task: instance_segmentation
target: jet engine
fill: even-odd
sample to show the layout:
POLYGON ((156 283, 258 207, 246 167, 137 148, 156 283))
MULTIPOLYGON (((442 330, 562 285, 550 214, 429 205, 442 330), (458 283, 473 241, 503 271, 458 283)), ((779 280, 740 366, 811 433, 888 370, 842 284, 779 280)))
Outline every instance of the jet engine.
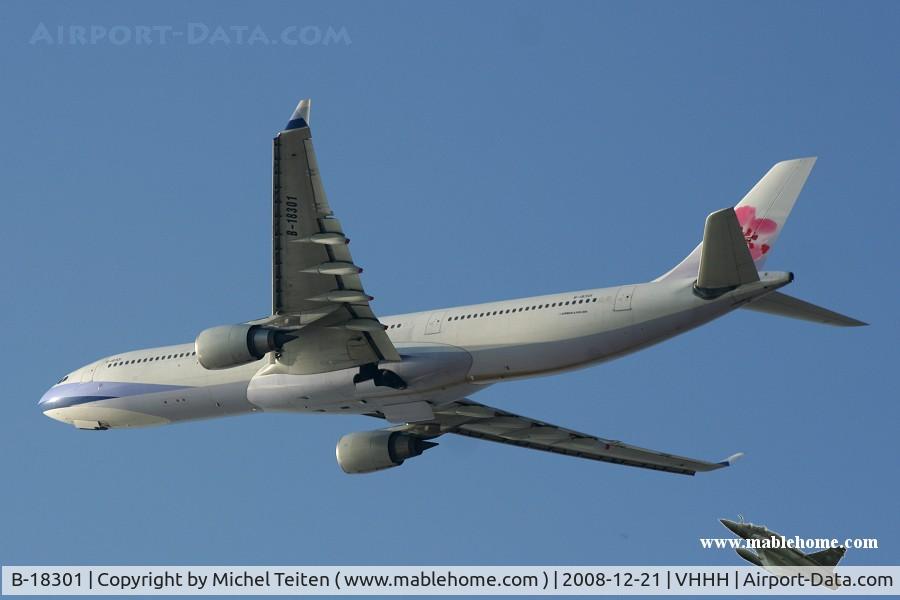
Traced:
POLYGON ((426 450, 438 444, 400 432, 380 431, 349 433, 340 439, 336 448, 337 461, 343 471, 349 474, 366 473, 394 467, 401 465, 406 459, 420 455, 426 450))
POLYGON ((194 343, 199 361, 204 368, 212 370, 224 369, 238 366, 261 359, 269 352, 280 350, 285 343, 295 338, 284 331, 257 325, 239 324, 212 327, 201 332, 194 343))

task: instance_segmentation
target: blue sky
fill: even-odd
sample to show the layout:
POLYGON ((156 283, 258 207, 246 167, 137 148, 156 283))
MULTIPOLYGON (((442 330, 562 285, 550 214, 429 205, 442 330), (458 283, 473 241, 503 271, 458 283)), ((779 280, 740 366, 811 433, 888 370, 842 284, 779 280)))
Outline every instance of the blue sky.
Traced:
POLYGON ((11 2, 0 21, 1 98, 0 179, 3 183, 2 282, 4 417, 0 421, 0 564, 738 564, 732 553, 700 550, 697 537, 729 535, 716 519, 739 514, 789 535, 880 538, 880 551, 848 551, 845 564, 898 564, 898 552, 897 252, 900 134, 900 6, 890 2, 692 3, 318 3, 66 4, 11 2), (339 436, 380 426, 364 417, 262 415, 132 431, 78 432, 42 416, 35 402, 61 375, 89 361, 118 351, 192 340, 202 328, 264 316, 270 307, 270 143, 301 96, 313 97, 313 132, 329 199, 348 231, 379 315, 640 281, 662 274, 697 244, 706 214, 736 202, 774 162, 814 154, 820 159, 767 266, 797 272, 790 293, 873 323, 868 329, 842 330, 755 314, 735 314, 655 348, 587 371, 491 387, 476 400, 598 435, 712 460, 741 450, 747 457, 731 469, 691 478, 588 462, 466 439, 442 439, 440 447, 398 469, 368 476, 345 477, 333 460, 339 436), (197 42, 64 44, 31 41, 42 22, 55 35, 58 26, 138 27, 245 26, 278 40, 287 26, 346 32, 335 43, 266 44, 197 42))

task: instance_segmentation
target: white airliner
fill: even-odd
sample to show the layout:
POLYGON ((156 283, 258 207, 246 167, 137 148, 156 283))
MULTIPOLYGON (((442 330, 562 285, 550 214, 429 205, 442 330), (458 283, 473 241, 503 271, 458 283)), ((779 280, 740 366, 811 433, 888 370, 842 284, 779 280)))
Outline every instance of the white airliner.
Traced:
POLYGON ((477 403, 468 397, 495 383, 576 369, 617 358, 680 334, 739 308, 843 326, 865 324, 775 291, 792 281, 792 273, 760 271, 816 160, 812 157, 777 163, 737 205, 708 215, 701 244, 671 270, 651 282, 446 308, 380 318, 374 314, 348 246, 349 239, 326 199, 309 131, 309 100, 300 101, 285 129, 275 136, 273 153, 273 315, 253 322, 207 328, 191 343, 121 353, 95 361, 63 377, 38 403, 45 415, 83 429, 127 428, 262 411, 371 415, 391 423, 385 430, 347 434, 337 443, 337 463, 348 473, 364 473, 397 466, 437 444, 429 440, 450 433, 596 460, 691 475, 728 466, 737 455, 720 462, 708 462, 637 447, 564 428, 477 403))

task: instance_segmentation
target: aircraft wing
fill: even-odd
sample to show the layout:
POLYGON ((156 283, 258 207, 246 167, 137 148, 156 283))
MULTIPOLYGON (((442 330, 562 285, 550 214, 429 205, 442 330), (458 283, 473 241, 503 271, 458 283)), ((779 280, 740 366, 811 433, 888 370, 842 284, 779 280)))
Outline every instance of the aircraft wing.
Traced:
POLYGON ((839 547, 837 548, 831 548, 814 553, 807 554, 806 557, 807 558, 822 566, 836 566, 843 557, 846 551, 845 547, 839 547))
POLYGON ((291 373, 318 373, 387 360, 400 360, 398 353, 369 305, 371 298, 364 290, 360 276, 362 269, 355 265, 348 246, 349 241, 339 220, 334 217, 323 187, 309 128, 310 100, 304 100, 299 103, 285 129, 276 136, 273 143, 273 209, 272 316, 257 322, 291 330, 297 339, 286 346, 278 362, 291 373))
POLYGON ((434 408, 434 420, 407 424, 392 429, 430 438, 449 433, 582 458, 687 475, 719 469, 728 466, 742 454, 736 454, 721 462, 707 462, 634 446, 618 441, 610 440, 568 429, 463 399, 452 403, 434 408))

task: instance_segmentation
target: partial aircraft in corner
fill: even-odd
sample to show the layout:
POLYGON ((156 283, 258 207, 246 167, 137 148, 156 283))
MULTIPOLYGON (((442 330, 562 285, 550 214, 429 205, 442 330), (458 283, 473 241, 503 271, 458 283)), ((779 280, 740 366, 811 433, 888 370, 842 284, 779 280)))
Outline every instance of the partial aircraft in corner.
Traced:
POLYGON ((363 473, 394 467, 436 445, 433 440, 448 433, 584 458, 689 475, 728 466, 738 454, 717 463, 641 448, 554 425, 475 402, 469 397, 495 383, 582 368, 617 358, 673 337, 740 308, 840 326, 856 326, 864 323, 777 292, 794 279, 792 273, 761 270, 816 160, 812 157, 777 163, 735 207, 722 209, 707 216, 702 243, 677 265, 654 281, 380 317, 373 312, 343 226, 333 213, 323 187, 309 128, 310 101, 302 100, 273 144, 272 315, 262 319, 203 330, 192 343, 118 353, 91 363, 66 375, 43 396, 38 405, 47 416, 85 430, 128 428, 263 411, 370 415, 389 422, 385 429, 347 434, 336 445, 337 462, 346 473, 363 473))
POLYGON ((812 553, 803 553, 799 549, 791 547, 774 547, 773 541, 777 542, 784 539, 782 535, 769 530, 764 526, 746 523, 742 520, 737 522, 726 519, 720 519, 721 523, 740 538, 755 541, 757 546, 753 549, 739 547, 735 548, 736 553, 743 559, 751 564, 769 569, 779 567, 809 567, 813 568, 826 567, 830 573, 843 557, 846 551, 845 547, 834 547, 812 553))

